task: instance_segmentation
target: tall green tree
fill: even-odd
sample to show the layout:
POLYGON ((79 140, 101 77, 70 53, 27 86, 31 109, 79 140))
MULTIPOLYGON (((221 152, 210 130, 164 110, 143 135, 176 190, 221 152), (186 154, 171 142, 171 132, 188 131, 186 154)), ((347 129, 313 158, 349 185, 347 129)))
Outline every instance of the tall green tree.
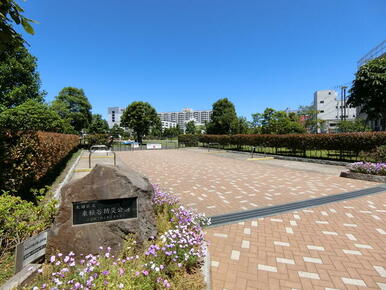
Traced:
POLYGON ((80 133, 83 129, 87 129, 92 119, 91 109, 92 107, 89 102, 87 97, 82 89, 71 87, 65 87, 60 91, 58 95, 52 103, 52 107, 63 119, 68 120, 77 132, 80 133))
POLYGON ((3 111, 0 115, 0 129, 5 130, 12 130, 16 131, 23 130, 43 131, 63 133, 74 133, 74 130, 70 123, 63 119, 53 110, 45 104, 32 100, 28 100, 22 104, 13 108, 3 111))
POLYGON ((318 129, 323 128, 324 128, 326 121, 321 119, 317 118, 319 111, 315 109, 313 105, 309 106, 299 106, 298 111, 298 115, 301 119, 301 121, 308 132, 314 133, 318 132, 318 129))
POLYGON ((30 34, 34 34, 34 30, 31 24, 37 22, 28 18, 23 15, 24 9, 17 4, 15 0, 1 0, 0 3, 0 50, 4 49, 9 43, 17 41, 21 45, 24 41, 20 35, 15 30, 13 26, 21 24, 25 31, 30 34))
POLYGON ((123 136, 125 132, 124 129, 117 124, 114 124, 112 128, 111 128, 109 133, 110 133, 111 136, 113 136, 113 138, 119 138, 123 136))
POLYGON ((262 114, 260 113, 252 114, 253 122, 254 126, 257 126, 261 129, 254 128, 264 134, 284 134, 303 133, 307 132, 300 122, 299 117, 295 114, 288 114, 283 111, 277 111, 271 108, 266 108, 262 114))
POLYGON ((235 134, 246 134, 250 133, 250 125, 246 118, 241 116, 237 118, 232 125, 232 133, 235 134))
POLYGON ((224 99, 220 99, 213 104, 213 110, 211 118, 211 122, 207 123, 206 130, 208 134, 232 134, 232 124, 236 123, 237 117, 234 104, 226 98, 222 98, 224 99))
POLYGON ((109 128, 108 123, 105 119, 104 120, 100 114, 92 114, 92 119, 89 127, 87 131, 88 133, 93 134, 105 134, 109 132, 109 128))
POLYGON ((39 74, 37 71, 37 59, 29 53, 25 47, 9 45, 4 49, 0 49, 0 111, 18 106, 30 99, 42 102, 44 98, 45 93, 40 90, 41 83, 39 74))
POLYGON ((361 112, 367 114, 368 120, 376 120, 381 119, 383 130, 386 130, 386 56, 384 56, 370 61, 360 67, 355 76, 347 103, 360 108, 361 112))
POLYGON ((150 129, 160 123, 160 120, 155 109, 148 103, 146 102, 137 101, 130 104, 123 113, 121 117, 121 126, 126 127, 133 130, 136 136, 136 140, 140 143, 142 143, 143 136, 149 133, 150 129))
POLYGON ((196 128, 195 123, 192 119, 191 121, 187 122, 185 128, 185 134, 195 134, 196 132, 196 128))

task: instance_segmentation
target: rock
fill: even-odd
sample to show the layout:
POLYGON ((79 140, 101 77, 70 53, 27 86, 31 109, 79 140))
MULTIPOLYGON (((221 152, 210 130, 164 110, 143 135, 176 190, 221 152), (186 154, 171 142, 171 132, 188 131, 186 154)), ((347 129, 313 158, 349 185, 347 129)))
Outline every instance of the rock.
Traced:
MULTIPOLYGON (((118 253, 124 245, 127 234, 132 233, 136 234, 137 241, 142 242, 156 235, 155 217, 152 204, 153 189, 147 178, 128 168, 100 165, 96 165, 88 175, 65 186, 61 192, 61 203, 58 214, 48 235, 47 256, 54 254, 58 251, 66 254, 72 251, 77 254, 98 254, 100 246, 112 248, 112 253, 118 253), (115 209, 123 214, 137 214, 137 218, 130 218, 106 221, 89 222, 81 224, 73 224, 78 216, 82 217, 82 211, 87 217, 89 210, 75 210, 76 205, 94 207, 95 201, 101 201, 117 199, 126 199, 131 202, 136 199, 136 207, 131 209, 120 207, 115 209)), ((119 216, 111 211, 110 215, 97 215, 96 210, 104 210, 98 208, 98 202, 96 207, 92 213, 97 217, 91 219, 104 219, 119 216)))

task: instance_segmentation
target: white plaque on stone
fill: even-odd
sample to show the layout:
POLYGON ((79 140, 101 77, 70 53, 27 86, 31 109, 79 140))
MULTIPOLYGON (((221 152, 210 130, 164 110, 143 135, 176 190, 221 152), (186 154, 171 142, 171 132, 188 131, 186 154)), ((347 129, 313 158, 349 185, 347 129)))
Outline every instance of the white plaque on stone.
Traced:
POLYGON ((23 269, 27 265, 35 261, 45 255, 47 242, 47 235, 48 231, 44 231, 39 234, 28 239, 17 245, 16 250, 16 273, 23 269))

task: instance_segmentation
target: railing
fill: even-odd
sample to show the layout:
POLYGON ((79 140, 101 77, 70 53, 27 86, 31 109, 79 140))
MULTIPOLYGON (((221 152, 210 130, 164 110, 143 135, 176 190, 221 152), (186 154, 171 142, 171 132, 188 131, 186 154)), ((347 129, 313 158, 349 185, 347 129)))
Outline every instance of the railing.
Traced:
POLYGON ((114 166, 116 166, 116 153, 114 151, 110 150, 109 149, 106 145, 94 145, 90 147, 89 152, 89 168, 93 168, 91 166, 91 157, 94 152, 99 151, 106 151, 106 155, 109 156, 109 152, 113 153, 114 159, 114 166))

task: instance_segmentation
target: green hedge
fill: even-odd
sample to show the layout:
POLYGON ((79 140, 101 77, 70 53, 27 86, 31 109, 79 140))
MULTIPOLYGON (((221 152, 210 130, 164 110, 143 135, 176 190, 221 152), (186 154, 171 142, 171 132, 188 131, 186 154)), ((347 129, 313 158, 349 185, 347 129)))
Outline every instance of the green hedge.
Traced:
POLYGON ((0 134, 0 190, 15 192, 20 195, 27 194, 31 187, 35 185, 52 170, 62 162, 68 155, 72 151, 79 145, 79 138, 77 135, 43 132, 21 131, 19 132, 7 131, 0 134))
MULTIPOLYGON (((280 148, 284 147, 293 150, 341 150, 350 151, 358 153, 362 151, 369 151, 375 148, 386 144, 386 132, 361 132, 359 133, 322 134, 299 134, 277 135, 265 135, 261 134, 253 135, 197 135, 199 142, 206 143, 218 143, 221 145, 243 145, 269 147, 280 148)), ((189 143, 189 139, 192 135, 181 135, 179 138, 179 142, 185 143, 183 142, 189 143)), ((196 136, 193 135, 192 142, 196 140, 196 136)))
POLYGON ((198 137, 202 135, 190 134, 185 134, 183 135, 179 135, 178 138, 178 143, 182 143, 186 145, 184 146, 193 147, 198 146, 199 139, 200 138, 198 137))

